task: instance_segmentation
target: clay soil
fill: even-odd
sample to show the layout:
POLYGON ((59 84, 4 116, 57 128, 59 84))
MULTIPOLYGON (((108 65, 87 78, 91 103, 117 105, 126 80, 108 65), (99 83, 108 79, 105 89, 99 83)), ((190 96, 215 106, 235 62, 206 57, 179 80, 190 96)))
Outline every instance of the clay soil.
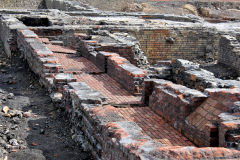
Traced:
MULTIPOLYGON (((24 160, 91 160, 92 158, 88 152, 84 152, 71 138, 70 125, 69 123, 63 115, 64 115, 51 101, 46 90, 39 85, 38 79, 28 68, 27 64, 19 56, 15 56, 10 59, 6 58, 3 53, 0 53, 0 160, 24 160), (3 111, 4 106, 10 108, 7 114, 3 111)), ((0 51, 2 51, 1 47, 0 51)))

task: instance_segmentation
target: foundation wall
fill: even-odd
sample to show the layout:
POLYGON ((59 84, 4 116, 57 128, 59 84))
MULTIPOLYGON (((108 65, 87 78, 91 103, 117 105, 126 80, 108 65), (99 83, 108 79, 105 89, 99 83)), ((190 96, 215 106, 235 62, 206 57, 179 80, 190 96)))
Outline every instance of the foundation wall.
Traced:
MULTIPOLYGON (((227 121, 231 124, 234 123, 238 123, 231 120, 239 120, 239 117, 233 115, 232 116, 233 112, 229 112, 234 104, 239 101, 239 89, 206 89, 204 93, 200 92, 196 90, 190 89, 181 85, 177 85, 169 81, 163 80, 152 79, 144 80, 144 85, 143 102, 159 115, 162 117, 177 130, 188 138, 197 145, 202 147, 205 146, 211 147, 218 146, 224 146, 226 147, 230 145, 229 140, 233 144, 233 139, 228 138, 229 135, 237 137, 237 124, 234 128, 229 127, 221 129, 221 124, 227 121), (220 114, 226 114, 225 119, 220 114), (226 132, 230 130, 230 133, 226 132)), ((234 142, 238 143, 237 138, 234 142)), ((238 149, 238 146, 233 147, 238 149)), ((227 126, 222 126, 223 128, 227 126)))
POLYGON ((16 44, 16 29, 20 28, 24 29, 28 28, 26 26, 21 23, 18 19, 11 17, 6 16, 2 16, 0 20, 0 37, 4 47, 4 50, 8 57, 10 57, 11 56, 13 52, 15 52, 17 47, 16 44))
POLYGON ((145 53, 151 63, 155 63, 159 60, 168 60, 181 58, 191 60, 199 58, 209 59, 207 58, 216 59, 218 54, 218 44, 220 36, 213 31, 207 31, 203 28, 192 29, 188 28, 165 28, 163 29, 146 30, 144 29, 139 31, 135 33, 137 38, 141 44, 141 48, 145 53))
MULTIPOLYGON (((106 53, 105 55, 103 51, 98 51, 100 44, 99 45, 96 41, 88 40, 83 40, 85 39, 87 35, 77 34, 76 35, 78 38, 77 49, 77 53, 78 55, 86 58, 101 68, 103 72, 107 73, 108 75, 114 79, 119 83, 127 90, 131 93, 136 95, 141 93, 141 82, 144 77, 145 77, 146 73, 144 70, 137 67, 132 64, 126 59, 120 56, 118 52, 117 53, 105 52, 106 53), (98 62, 102 60, 104 61, 100 62, 98 62)), ((113 48, 115 48, 110 45, 104 45, 106 46, 104 47, 109 49, 113 48)), ((121 49, 121 52, 124 52, 124 49, 121 49)), ((126 53, 128 50, 128 48, 126 48, 126 53)))

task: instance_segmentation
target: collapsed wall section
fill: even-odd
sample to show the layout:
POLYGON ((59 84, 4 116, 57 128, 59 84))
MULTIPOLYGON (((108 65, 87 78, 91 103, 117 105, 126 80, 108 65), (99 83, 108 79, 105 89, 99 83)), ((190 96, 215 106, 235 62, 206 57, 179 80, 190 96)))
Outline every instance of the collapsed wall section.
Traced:
POLYGON ((233 88, 240 87, 240 85, 239 81, 233 80, 223 80, 215 77, 213 73, 201 68, 199 64, 198 63, 194 63, 187 60, 179 59, 172 61, 172 65, 173 81, 179 84, 182 84, 190 88, 196 89, 202 91, 203 91, 207 88, 233 88))

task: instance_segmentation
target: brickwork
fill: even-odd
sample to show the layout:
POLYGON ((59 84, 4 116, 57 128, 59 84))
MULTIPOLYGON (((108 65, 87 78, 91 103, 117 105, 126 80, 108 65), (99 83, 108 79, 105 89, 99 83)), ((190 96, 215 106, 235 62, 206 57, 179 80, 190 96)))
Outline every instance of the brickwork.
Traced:
POLYGON ((131 64, 125 59, 121 57, 115 56, 108 58, 107 65, 107 73, 116 80, 125 88, 132 93, 137 94, 141 92, 141 84, 140 84, 143 78, 144 78, 146 74, 143 69, 138 68, 131 64))
POLYGON ((13 17, 6 16, 2 16, 1 18, 0 29, 0 37, 4 47, 4 52, 10 57, 13 51, 14 52, 15 52, 17 48, 16 35, 16 30, 19 29, 26 29, 28 28, 24 25, 17 19, 13 17))
POLYGON ((136 97, 130 94, 129 92, 122 88, 120 84, 119 84, 114 80, 106 74, 94 75, 84 74, 80 74, 82 75, 75 75, 76 78, 78 82, 83 82, 87 83, 90 87, 98 91, 104 95, 106 97, 107 97, 108 102, 112 104, 141 104, 140 97, 136 97))
POLYGON ((148 107, 136 107, 134 108, 118 108, 117 111, 125 119, 129 121, 132 121, 138 124, 143 130, 142 132, 150 137, 154 140, 168 146, 194 146, 188 139, 184 137, 178 132, 174 129, 168 124, 159 116, 155 113, 148 107))
POLYGON ((102 51, 109 52, 118 53, 120 56, 125 58, 129 60, 132 64, 137 65, 137 61, 134 59, 135 55, 133 52, 132 48, 130 47, 132 46, 119 46, 119 44, 115 45, 112 45, 112 46, 109 44, 102 44, 98 49, 97 47, 97 51, 102 51))
MULTIPOLYGON (((81 56, 86 58, 98 66, 119 83, 127 90, 131 93, 137 95, 142 92, 141 91, 141 84, 140 84, 143 78, 145 77, 146 73, 144 70, 137 67, 132 64, 126 59, 122 57, 115 53, 112 54, 104 57, 104 61, 100 62, 99 61, 103 55, 103 51, 98 51, 98 46, 99 46, 97 42, 92 40, 85 40, 89 37, 88 36, 81 34, 75 34, 75 36, 79 36, 79 39, 77 51, 77 55, 81 56)), ((111 44, 110 46, 105 46, 105 48, 111 48, 111 44)))
POLYGON ((185 118, 193 111, 205 100, 207 96, 199 91, 190 89, 181 85, 176 85, 169 81, 160 80, 158 81, 154 81, 154 88, 152 93, 150 97, 149 98, 149 106, 157 113, 163 117, 172 125, 177 129, 181 130, 181 126, 185 118))
POLYGON ((107 99, 108 103, 115 104, 141 104, 140 97, 135 97, 128 92, 127 90, 123 89, 121 85, 113 79, 107 74, 101 74, 101 72, 93 63, 86 59, 82 57, 79 57, 75 55, 64 54, 58 53, 54 53, 54 55, 58 58, 59 62, 63 68, 64 73, 72 73, 76 74, 75 77, 76 78, 78 82, 83 82, 87 83, 90 87, 98 91, 104 95, 107 99))
POLYGON ((239 58, 240 50, 240 44, 236 37, 231 36, 227 35, 223 36, 222 36, 219 43, 220 48, 219 49, 219 53, 218 62, 224 64, 228 66, 234 70, 238 73, 238 76, 240 76, 240 56, 239 58))
MULTIPOLYGON (((9 42, 5 35, 2 39, 6 44, 5 48, 17 47, 19 51, 28 62, 30 67, 35 74, 39 76, 41 83, 51 92, 62 95, 61 100, 56 101, 52 99, 67 115, 71 123, 72 138, 87 151, 91 152, 96 159, 132 160, 149 159, 240 159, 239 144, 239 132, 240 120, 239 116, 240 92, 236 81, 225 81, 215 78, 210 72, 200 69, 198 64, 183 60, 174 60, 170 62, 159 62, 156 66, 161 64, 160 68, 149 67, 144 59, 146 58, 137 41, 128 34, 134 33, 152 60, 161 59, 175 59, 179 56, 189 58, 215 56, 220 34, 216 33, 214 29, 206 30, 198 25, 202 24, 198 18, 164 16, 163 20, 171 20, 179 22, 169 27, 162 26, 150 29, 145 26, 154 24, 150 21, 141 26, 125 22, 124 18, 116 21, 117 25, 112 22, 100 20, 110 13, 104 13, 86 5, 70 1, 56 0, 47 0, 47 5, 51 8, 59 8, 66 11, 74 10, 79 12, 68 12, 62 13, 56 10, 43 13, 39 11, 33 12, 38 16, 46 15, 51 23, 59 26, 41 27, 32 27, 35 33, 22 24, 19 28, 15 25, 20 23, 16 18, 6 17, 0 19, 3 29, 11 36, 9 42), (159 78, 160 71, 164 65, 169 78, 181 84, 185 84, 187 87, 162 79, 151 79, 151 77, 159 78), (195 27, 186 26, 180 27, 175 26, 183 21, 200 23, 195 27), (131 63, 137 58, 138 64, 145 62, 145 70, 141 69, 131 63), (84 25, 83 17, 79 18, 78 14, 90 17, 88 22, 84 25), (90 34, 73 33, 76 27, 76 33, 83 29, 90 34), (124 31, 129 29, 129 33, 117 33, 117 31, 124 31), (116 25, 111 31, 106 30, 112 25, 116 25), (222 90, 216 87, 229 87, 222 90), (81 27, 72 25, 81 23, 81 27), (74 35, 74 38, 70 38, 66 35, 74 35), (57 21, 62 18, 67 21, 57 21), (205 89, 209 86, 215 89, 205 89), (69 38, 74 41, 66 42, 69 38), (196 145, 205 148, 197 148, 196 145), (134 93, 143 97, 133 95, 134 93), (216 148, 211 146, 222 146, 216 148), (112 46, 110 42, 115 42, 112 46)), ((127 13, 115 13, 110 18, 114 19, 118 15, 134 16, 127 13)), ((162 15, 153 15, 148 17, 158 19, 162 15)), ((136 13, 137 17, 144 16, 147 20, 147 15, 136 13)))
POLYGON ((64 47, 57 45, 47 44, 46 46, 52 51, 56 53, 61 53, 70 54, 74 54, 77 52, 74 50, 70 49, 66 47, 64 47))
POLYGON ((218 159, 224 155, 227 158, 233 159, 239 157, 239 151, 231 150, 224 148, 197 148, 193 146, 189 147, 184 146, 193 144, 183 137, 160 118, 147 107, 135 108, 116 108, 109 105, 101 106, 104 101, 104 98, 90 89, 85 83, 69 83, 68 87, 65 90, 64 96, 69 97, 64 99, 66 100, 71 97, 68 102, 74 102, 71 107, 67 109, 70 113, 73 124, 73 131, 77 142, 86 147, 90 147, 92 152, 95 157, 100 157, 104 159, 141 159, 147 158, 160 159, 169 159, 173 158, 186 159, 197 159, 214 158, 218 159), (82 143, 83 142, 82 130, 84 133, 89 143, 82 143), (150 120, 152 125, 144 125, 145 121, 149 124, 150 120), (149 137, 157 137, 154 141, 149 137), (138 127, 142 125, 142 129, 138 127), (158 134, 154 133, 158 130, 158 134))
POLYGON ((148 58, 151 63, 155 63, 159 60, 168 60, 181 58, 191 60, 197 58, 206 58, 210 57, 215 58, 217 57, 218 48, 219 36, 212 31, 206 32, 200 28, 196 29, 196 30, 188 28, 178 28, 172 29, 165 28, 161 29, 156 29, 150 30, 144 29, 139 32, 136 32, 135 34, 141 45, 142 50, 144 51, 148 58), (211 50, 212 51, 208 51, 210 55, 207 55, 206 46, 210 46, 211 50), (198 33, 201 32, 201 34, 198 33))
POLYGON ((61 63, 63 67, 64 72, 67 73, 72 73, 76 74, 85 73, 98 73, 103 72, 97 68, 94 64, 85 58, 76 56, 76 55, 56 53, 54 53, 54 57, 55 55, 59 60, 61 63))
MULTIPOLYGON (((233 104, 234 102, 239 101, 239 90, 237 89, 228 90, 224 89, 210 89, 206 90, 210 96, 201 106, 200 106, 190 115, 186 118, 187 124, 192 127, 191 128, 191 136, 195 136, 197 135, 196 140, 204 142, 201 146, 218 146, 218 130, 217 125, 218 116, 222 113, 227 112, 233 104)), ((221 139, 219 139, 220 141, 224 141, 221 139)), ((226 138, 221 137, 224 139, 226 138)))
POLYGON ((142 102, 143 103, 150 106, 154 112, 161 116, 171 124, 175 128, 182 133, 188 138, 195 144, 199 146, 217 146, 221 143, 221 146, 231 146, 237 148, 234 144, 239 142, 237 138, 226 138, 226 134, 229 137, 237 137, 238 133, 237 129, 237 125, 235 125, 235 128, 231 128, 225 127, 225 123, 239 123, 235 120, 239 120, 238 114, 237 105, 236 105, 235 109, 231 109, 234 104, 239 101, 239 89, 206 89, 204 94, 196 90, 193 90, 180 85, 173 84, 172 82, 164 80, 153 79, 149 79, 144 81, 144 91, 143 95, 142 102), (223 113, 230 116, 219 115, 224 114, 223 113), (228 114, 229 110, 237 110, 229 112, 228 114), (220 124, 222 124, 222 130, 220 126, 220 124), (235 117, 231 114, 234 113, 235 117))

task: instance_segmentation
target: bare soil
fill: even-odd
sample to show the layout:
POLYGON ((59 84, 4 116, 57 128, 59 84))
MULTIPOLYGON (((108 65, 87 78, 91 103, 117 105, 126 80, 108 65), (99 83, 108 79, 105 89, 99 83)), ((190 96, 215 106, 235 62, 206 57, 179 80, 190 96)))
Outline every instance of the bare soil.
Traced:
POLYGON ((71 138, 70 125, 69 121, 62 115, 64 115, 52 102, 44 88, 41 87, 38 82, 38 78, 28 69, 28 65, 18 56, 15 56, 10 59, 6 58, 3 53, 0 53, 0 160, 5 160, 7 156, 9 160, 77 160, 91 160, 92 158, 89 153, 83 151, 71 138), (7 106, 9 109, 8 114, 4 113, 3 108, 7 106))

